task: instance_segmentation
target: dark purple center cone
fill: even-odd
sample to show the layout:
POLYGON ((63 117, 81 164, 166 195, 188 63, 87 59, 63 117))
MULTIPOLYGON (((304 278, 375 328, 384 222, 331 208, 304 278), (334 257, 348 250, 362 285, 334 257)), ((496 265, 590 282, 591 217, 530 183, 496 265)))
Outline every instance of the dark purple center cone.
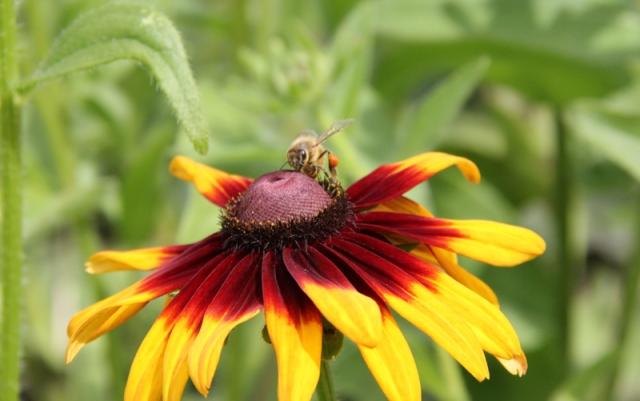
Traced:
POLYGON ((260 177, 249 186, 244 193, 233 199, 227 204, 225 213, 221 217, 221 233, 226 236, 225 248, 232 250, 246 250, 252 252, 265 252, 271 250, 281 251, 290 246, 297 247, 306 246, 318 240, 324 240, 337 233, 345 226, 354 222, 353 213, 349 208, 349 203, 341 186, 330 183, 327 179, 322 184, 302 173, 291 171, 277 171, 260 177))
POLYGON ((243 222, 287 221, 296 217, 312 217, 316 215, 332 203, 333 199, 314 179, 302 173, 290 171, 277 171, 265 175, 254 181, 246 190, 237 206, 237 219, 243 222))

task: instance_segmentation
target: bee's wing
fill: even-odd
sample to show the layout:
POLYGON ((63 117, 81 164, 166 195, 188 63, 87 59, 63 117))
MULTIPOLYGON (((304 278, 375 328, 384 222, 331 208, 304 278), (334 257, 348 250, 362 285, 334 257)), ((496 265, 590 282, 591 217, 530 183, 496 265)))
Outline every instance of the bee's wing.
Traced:
POLYGON ((309 138, 314 139, 314 140, 318 138, 318 136, 316 132, 312 130, 306 130, 299 132, 296 137, 296 139, 303 138, 309 138))
POLYGON ((353 123, 355 119, 346 119, 344 120, 340 120, 333 123, 330 128, 326 131, 318 138, 314 144, 315 147, 320 144, 326 140, 331 136, 336 133, 344 129, 353 123))

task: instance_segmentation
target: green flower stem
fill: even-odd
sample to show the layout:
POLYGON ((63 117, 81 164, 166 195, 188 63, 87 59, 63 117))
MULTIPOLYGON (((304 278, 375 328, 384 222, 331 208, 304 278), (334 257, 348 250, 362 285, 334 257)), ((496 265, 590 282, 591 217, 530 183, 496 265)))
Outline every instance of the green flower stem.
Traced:
POLYGON ((0 306, 1 310, 0 323, 0 399, 7 401, 18 401, 19 389, 19 371, 21 288, 22 248, 21 217, 21 159, 20 136, 20 107, 11 86, 18 80, 18 70, 16 54, 16 25, 14 0, 0 0, 0 194, 0 254, 1 294, 0 306))
POLYGON ((319 381, 316 390, 317 401, 335 401, 337 400, 330 368, 329 361, 322 360, 321 364, 321 368, 319 381))
POLYGON ((556 115, 557 139, 556 171, 555 192, 555 211, 557 224, 559 253, 558 262, 558 323, 559 331, 560 371, 568 374, 570 369, 570 324, 571 300, 574 290, 576 271, 572 248, 571 219, 571 205, 573 188, 572 173, 572 165, 570 157, 570 139, 563 119, 562 112, 558 111, 556 115))
MULTIPOLYGON (((622 367, 623 359, 626 354, 625 351, 629 345, 628 339, 635 305, 637 305, 638 299, 638 287, 640 287, 640 239, 636 246, 636 255, 627 270, 624 282, 625 287, 624 290, 623 306, 617 342, 618 346, 616 353, 616 361, 609 381, 607 384, 606 392, 604 399, 611 400, 615 399, 615 392, 622 367)), ((640 217, 639 215, 636 224, 636 235, 640 234, 640 217)))
POLYGON ((435 345, 435 354, 444 384, 446 395, 443 399, 447 400, 466 401, 470 401, 471 399, 468 393, 461 371, 460 365, 452 358, 450 354, 438 345, 435 345))
POLYGON ((247 362, 246 353, 247 346, 246 339, 246 325, 239 325, 233 329, 232 337, 227 340, 226 348, 231 354, 229 369, 234 380, 227 381, 225 388, 225 399, 232 400, 240 400, 245 398, 243 393, 246 388, 244 383, 247 378, 246 369, 247 362))

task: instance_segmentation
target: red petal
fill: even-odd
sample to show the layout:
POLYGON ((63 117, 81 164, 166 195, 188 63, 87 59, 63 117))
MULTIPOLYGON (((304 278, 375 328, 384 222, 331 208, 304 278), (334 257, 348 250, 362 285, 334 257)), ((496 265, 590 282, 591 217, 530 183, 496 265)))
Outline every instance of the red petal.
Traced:
POLYGON ((179 255, 169 260, 157 271, 141 280, 141 289, 150 291, 152 290, 166 294, 184 286, 187 281, 205 264, 220 256, 225 238, 221 234, 217 233, 193 244, 179 255))
POLYGON ((355 208, 363 208, 379 204, 397 197, 403 194, 420 183, 428 179, 438 172, 454 164, 459 168, 469 181, 480 182, 480 174, 475 164, 467 159, 439 152, 431 152, 419 155, 403 161, 382 166, 353 184, 346 191, 351 202, 355 204, 355 208))
MULTIPOLYGON (((165 353, 163 365, 163 397, 165 401, 179 400, 187 380, 187 358, 192 345, 200 330, 200 326, 206 310, 214 298, 218 296, 221 288, 231 276, 236 275, 243 265, 239 260, 241 255, 232 254, 219 263, 215 261, 204 266, 203 269, 211 272, 204 280, 199 280, 200 285, 190 298, 187 304, 181 312, 170 336, 165 353)), ((250 261, 252 257, 248 256, 245 259, 250 261)))
POLYGON ((260 266, 259 259, 249 255, 237 264, 220 289, 206 311, 199 334, 192 346, 188 358, 189 372, 195 386, 203 395, 207 396, 210 384, 215 374, 225 340, 234 327, 256 315, 263 308, 257 296, 257 289, 260 278, 258 271, 260 266))

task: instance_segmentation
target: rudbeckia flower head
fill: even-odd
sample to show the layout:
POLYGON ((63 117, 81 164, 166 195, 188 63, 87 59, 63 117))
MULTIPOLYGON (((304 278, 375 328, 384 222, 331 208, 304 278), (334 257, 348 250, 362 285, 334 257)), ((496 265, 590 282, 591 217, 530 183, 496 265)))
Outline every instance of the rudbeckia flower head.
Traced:
POLYGON ((127 320, 153 299, 175 292, 139 347, 132 366, 125 393, 125 400, 179 400, 189 377, 204 396, 209 390, 227 334, 237 325, 264 311, 267 331, 278 362, 278 400, 310 401, 319 378, 323 338, 323 319, 358 346, 364 360, 389 400, 421 400, 418 374, 411 352, 392 314, 392 309, 420 329, 446 350, 479 381, 489 377, 485 352, 497 358, 511 374, 523 375, 528 366, 514 329, 499 309, 496 296, 486 284, 457 265, 457 253, 497 266, 511 266, 530 260, 544 251, 544 240, 528 229, 493 222, 440 219, 402 194, 443 169, 455 164, 469 181, 478 182, 481 177, 475 165, 465 158, 434 152, 380 167, 345 190, 333 181, 319 182, 298 171, 276 171, 254 180, 229 174, 178 156, 169 167, 175 176, 193 183, 201 194, 224 210, 221 231, 193 244, 121 252, 104 251, 92 256, 87 264, 88 272, 99 273, 125 269, 154 270, 150 275, 128 288, 81 311, 69 322, 67 359, 69 363, 82 346, 127 320))

